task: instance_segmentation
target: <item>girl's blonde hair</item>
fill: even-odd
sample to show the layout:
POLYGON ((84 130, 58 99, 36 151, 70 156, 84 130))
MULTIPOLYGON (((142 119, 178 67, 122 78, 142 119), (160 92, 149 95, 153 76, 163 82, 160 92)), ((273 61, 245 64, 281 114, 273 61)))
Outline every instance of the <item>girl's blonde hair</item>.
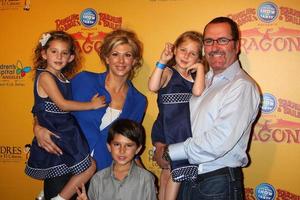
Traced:
MULTIPOLYGON (((174 43, 174 47, 173 52, 174 50, 174 49, 179 47, 179 45, 186 41, 188 39, 198 43, 199 45, 199 50, 198 55, 200 60, 203 61, 202 49, 203 47, 203 36, 200 32, 194 31, 186 31, 179 36, 174 43)), ((168 67, 172 67, 176 65, 175 56, 173 56, 173 57, 167 64, 168 67)))

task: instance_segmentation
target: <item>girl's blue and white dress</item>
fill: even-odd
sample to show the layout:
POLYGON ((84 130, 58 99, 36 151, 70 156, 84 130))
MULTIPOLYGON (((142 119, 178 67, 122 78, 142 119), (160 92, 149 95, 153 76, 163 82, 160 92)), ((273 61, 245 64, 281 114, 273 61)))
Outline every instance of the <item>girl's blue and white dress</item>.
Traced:
MULTIPOLYGON (((169 68, 172 72, 171 78, 166 87, 160 89, 158 92, 157 105, 158 103, 159 112, 156 120, 153 124, 151 138, 152 136, 152 143, 159 142, 166 144, 172 144, 176 143, 183 142, 189 137, 192 137, 190 120, 189 101, 192 95, 192 89, 193 83, 183 78, 175 69, 169 68)), ((198 172, 198 166, 189 164, 188 160, 182 160, 180 161, 173 161, 171 164, 171 174, 174 181, 179 182, 187 180, 191 180, 196 179, 198 172)))
POLYGON ((44 179, 56 177, 68 174, 72 174, 74 175, 79 174, 87 169, 91 164, 91 158, 89 154, 89 148, 85 138, 75 118, 69 113, 58 108, 50 98, 43 98, 38 95, 37 90, 37 83, 40 73, 50 73, 53 77, 61 93, 65 99, 72 99, 71 83, 66 80, 61 80, 51 73, 45 70, 37 70, 37 72, 34 84, 34 92, 35 102, 32 111, 36 117, 39 124, 55 134, 59 136, 59 138, 52 136, 51 137, 55 144, 59 146, 63 153, 62 155, 58 155, 49 153, 39 146, 35 137, 33 139, 30 151, 30 155, 25 170, 26 174, 36 179, 44 179))

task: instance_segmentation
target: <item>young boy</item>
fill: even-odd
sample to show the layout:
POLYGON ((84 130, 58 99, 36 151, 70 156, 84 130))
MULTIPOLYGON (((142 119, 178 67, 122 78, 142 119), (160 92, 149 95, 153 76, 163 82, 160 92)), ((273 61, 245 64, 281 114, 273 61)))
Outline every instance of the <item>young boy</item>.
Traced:
MULTIPOLYGON (((113 162, 111 166, 96 173, 91 179, 88 192, 88 196, 90 200, 108 199, 113 200, 121 199, 124 200, 156 200, 156 193, 154 183, 154 178, 152 174, 144 169, 137 166, 134 160, 135 156, 138 154, 142 147, 144 142, 144 131, 141 125, 133 121, 126 119, 121 119, 114 122, 109 130, 107 141, 107 145, 108 149, 111 153, 113 160, 113 162)), ((77 188, 78 200, 88 200, 83 184, 82 186, 82 192, 77 188)))

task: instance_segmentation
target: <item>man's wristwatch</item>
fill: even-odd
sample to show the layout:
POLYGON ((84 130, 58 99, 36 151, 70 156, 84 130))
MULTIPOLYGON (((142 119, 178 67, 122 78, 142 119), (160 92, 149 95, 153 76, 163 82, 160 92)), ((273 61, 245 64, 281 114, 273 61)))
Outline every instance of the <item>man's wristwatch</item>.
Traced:
POLYGON ((169 153, 168 145, 166 145, 164 149, 164 151, 162 155, 162 158, 168 162, 171 162, 171 159, 169 153))

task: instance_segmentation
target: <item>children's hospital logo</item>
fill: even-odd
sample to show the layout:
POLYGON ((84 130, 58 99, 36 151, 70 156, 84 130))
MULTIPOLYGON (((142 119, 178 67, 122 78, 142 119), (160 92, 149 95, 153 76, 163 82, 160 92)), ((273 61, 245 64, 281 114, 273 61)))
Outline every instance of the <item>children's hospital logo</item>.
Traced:
POLYGON ((293 8, 283 6, 279 6, 272 2, 264 2, 256 8, 247 8, 243 10, 236 13, 230 14, 228 16, 238 23, 241 28, 241 51, 246 54, 250 53, 254 51, 267 52, 271 51, 284 52, 300 51, 300 27, 299 29, 300 21, 300 11, 293 8), (249 24, 250 22, 250 28, 243 28, 243 25, 249 24))
POLYGON ((27 73, 31 71, 31 67, 29 66, 27 66, 23 67, 23 65, 21 61, 19 59, 16 64, 16 74, 22 76, 20 77, 24 77, 27 73))
POLYGON ((17 59, 16 64, 0 64, 0 87, 3 86, 23 86, 25 85, 25 81, 24 79, 27 74, 31 71, 31 67, 29 66, 24 66, 20 60, 18 60, 17 59))

